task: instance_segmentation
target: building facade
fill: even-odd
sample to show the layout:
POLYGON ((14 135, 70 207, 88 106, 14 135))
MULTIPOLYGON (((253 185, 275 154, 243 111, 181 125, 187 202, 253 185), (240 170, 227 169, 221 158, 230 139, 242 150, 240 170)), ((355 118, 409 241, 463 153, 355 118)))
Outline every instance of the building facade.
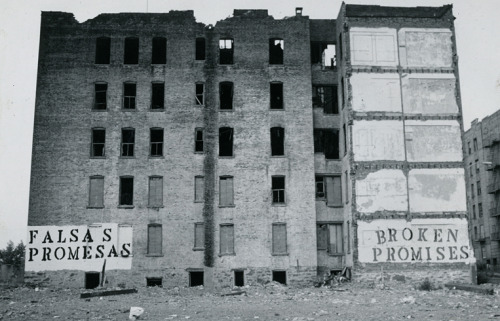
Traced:
POLYGON ((411 270, 417 279, 445 274, 452 280, 470 280, 469 268, 474 259, 469 244, 461 135, 463 131, 451 5, 432 9, 342 5, 337 21, 309 19, 298 7, 293 17, 276 20, 264 10, 235 10, 233 16, 208 26, 196 22, 193 12, 103 14, 79 24, 70 13, 42 12, 29 217, 27 271, 40 271, 46 278, 69 285, 90 287, 107 284, 226 287, 274 281, 305 286, 326 272, 351 267, 355 278, 371 278, 383 268, 390 276, 411 270))

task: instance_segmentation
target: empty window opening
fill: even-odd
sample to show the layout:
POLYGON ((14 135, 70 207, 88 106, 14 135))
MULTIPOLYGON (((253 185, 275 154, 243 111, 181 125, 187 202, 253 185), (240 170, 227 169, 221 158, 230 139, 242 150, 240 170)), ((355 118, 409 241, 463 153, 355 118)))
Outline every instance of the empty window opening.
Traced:
POLYGON ((283 39, 273 38, 269 40, 269 63, 272 64, 283 64, 283 59, 284 43, 283 39))
POLYGON ((315 179, 316 187, 316 200, 326 200, 328 206, 342 206, 342 199, 341 180, 341 176, 330 176, 316 175, 315 179))
POLYGON ((244 285, 244 271, 238 270, 237 272, 235 269, 234 274, 234 286, 237 287, 243 287, 244 285))
POLYGON ((219 63, 222 64, 233 64, 234 44, 234 43, 233 39, 220 39, 219 42, 219 63))
POLYGON ((200 250, 204 249, 205 235, 204 227, 204 223, 195 223, 195 233, 194 246, 194 250, 200 250))
POLYGON ((272 270, 272 281, 280 283, 285 285, 287 284, 286 271, 278 271, 274 270, 273 272, 272 270))
POLYGON ((107 108, 107 84, 105 83, 96 83, 95 86, 95 92, 94 109, 97 110, 106 110, 107 108))
POLYGON ((196 128, 195 131, 195 152, 197 152, 202 153, 204 150, 203 129, 201 128, 196 128))
POLYGON ((201 38, 196 38, 196 48, 195 59, 198 60, 205 60, 205 51, 206 49, 205 38, 199 37, 201 38))
POLYGON ((229 110, 233 109, 233 83, 231 82, 221 82, 219 86, 220 110, 229 110))
POLYGON ((334 44, 330 44, 326 42, 313 41, 311 44, 311 64, 320 64, 326 68, 336 68, 336 49, 334 44))
POLYGON ((134 83, 124 83, 124 93, 123 108, 126 109, 135 109, 136 105, 136 84, 134 83))
POLYGON ((343 124, 343 137, 344 151, 344 155, 348 154, 347 153, 347 133, 346 124, 343 124))
POLYGON ((336 49, 335 45, 331 44, 328 44, 326 49, 323 51, 322 56, 322 66, 326 68, 332 69, 336 68, 337 63, 336 60, 336 49))
POLYGON ((338 106, 338 86, 313 86, 312 99, 313 107, 318 107, 323 108, 324 114, 338 114, 339 111, 338 106))
POLYGON ((272 228, 272 254, 274 255, 278 255, 287 254, 287 239, 286 224, 284 223, 273 223, 272 228))
POLYGON ((190 271, 189 274, 189 285, 190 287, 203 286, 204 284, 204 272, 202 271, 190 271))
POLYGON ((233 156, 233 128, 226 127, 223 127, 219 128, 219 156, 233 156))
POLYGON ((339 44, 338 42, 339 48, 339 58, 342 59, 343 54, 342 39, 342 33, 340 33, 339 36, 339 44))
POLYGON ((219 202, 220 206, 233 206, 234 204, 234 200, 233 177, 227 176, 222 176, 221 178, 220 176, 219 197, 219 202))
POLYGON ((270 84, 270 90, 271 104, 270 108, 273 109, 283 109, 283 83, 276 82, 270 84))
POLYGON ((119 205, 122 205, 129 206, 133 205, 133 177, 120 177, 120 188, 119 205))
POLYGON ((147 254, 150 255, 154 255, 158 256, 162 255, 162 225, 160 224, 149 224, 148 227, 148 243, 147 254))
POLYGON ((324 153, 326 159, 339 159, 339 146, 338 131, 333 129, 314 129, 314 153, 324 153))
POLYGON ((285 177, 283 176, 272 176, 272 191, 273 203, 278 204, 284 204, 285 202, 285 177))
POLYGON ((204 200, 204 190, 205 192, 204 185, 204 176, 196 176, 195 179, 195 199, 194 197, 195 202, 203 202, 204 200))
POLYGON ((151 109, 163 109, 164 107, 164 83, 152 83, 152 98, 151 109))
POLYGON ((91 136, 92 141, 91 146, 92 144, 91 151, 91 157, 104 157, 105 155, 105 129, 92 129, 92 138, 91 136))
POLYGON ((154 207, 158 208, 163 206, 163 178, 160 176, 153 176, 149 178, 149 198, 148 203, 149 207, 154 207))
POLYGON ((85 289, 93 289, 98 287, 100 283, 100 273, 98 272, 86 272, 85 275, 85 289))
POLYGON ((89 197, 89 207, 94 208, 103 208, 104 206, 104 177, 102 176, 92 176, 91 178, 90 176, 89 197))
POLYGON ((204 105, 204 84, 202 83, 196 83, 196 87, 195 88, 196 92, 195 97, 195 101, 196 105, 204 105))
POLYGON ((223 224, 221 225, 220 226, 220 254, 223 255, 233 255, 235 254, 234 247, 234 225, 232 224, 223 224))
POLYGON ((150 129, 150 156, 163 156, 163 148, 164 134, 164 130, 160 128, 154 128, 150 129))
POLYGON ((284 154, 284 139, 285 133, 284 128, 278 127, 274 127, 270 129, 271 141, 271 155, 274 156, 283 156, 284 154))
POLYGON ((154 37, 152 40, 152 64, 165 64, 166 62, 167 46, 167 39, 163 37, 154 37))
POLYGON ((348 172, 347 169, 344 173, 344 184, 345 188, 343 189, 344 191, 344 199, 346 204, 349 203, 349 181, 348 172))
POLYGON ((121 156, 124 157, 133 157, 134 155, 135 135, 135 130, 133 129, 122 129, 122 137, 121 156))
POLYGON ((138 64, 139 50, 139 38, 135 37, 127 37, 126 39, 125 37, 124 52, 124 64, 138 64))
POLYGON ((162 278, 160 277, 147 277, 146 279, 147 287, 162 287, 162 278))
POLYGON ((342 76, 341 81, 339 85, 339 91, 342 97, 342 110, 345 107, 346 103, 344 88, 344 79, 342 76))
POLYGON ((110 47, 111 39, 108 37, 100 37, 96 39, 96 48, 95 63, 98 64, 109 64, 110 62, 110 47))
POLYGON ((328 254, 334 255, 343 253, 343 238, 342 223, 326 223, 322 224, 317 224, 317 250, 326 250, 328 254))

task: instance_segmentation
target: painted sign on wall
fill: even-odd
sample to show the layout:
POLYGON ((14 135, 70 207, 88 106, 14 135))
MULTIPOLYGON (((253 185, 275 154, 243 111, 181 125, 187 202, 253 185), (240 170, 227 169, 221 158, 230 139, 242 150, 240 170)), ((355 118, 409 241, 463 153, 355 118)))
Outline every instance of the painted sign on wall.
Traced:
POLYGON ((358 221, 358 237, 359 261, 363 263, 448 263, 462 262, 470 263, 475 261, 470 244, 466 219, 451 218, 449 219, 415 219, 410 222, 403 220, 375 220, 370 222, 358 221))
POLYGON ((131 269, 132 257, 132 225, 119 225, 115 223, 103 223, 90 225, 74 226, 28 226, 28 231, 25 260, 25 271, 72 270, 97 271, 101 269, 106 259, 106 269, 131 269))

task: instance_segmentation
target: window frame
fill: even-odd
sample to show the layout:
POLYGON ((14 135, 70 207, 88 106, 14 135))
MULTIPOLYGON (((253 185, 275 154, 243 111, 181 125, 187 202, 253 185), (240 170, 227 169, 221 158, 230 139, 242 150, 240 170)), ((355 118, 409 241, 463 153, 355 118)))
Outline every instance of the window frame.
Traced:
POLYGON ((287 236, 287 224, 284 222, 274 222, 276 223, 272 223, 272 231, 271 236, 272 240, 271 242, 272 244, 271 248, 272 256, 284 256, 289 255, 288 251, 287 236), (277 235, 275 235, 275 227, 277 227, 278 226, 283 226, 284 228, 284 240, 282 240, 284 243, 284 251, 277 251, 279 250, 275 248, 275 241, 277 237, 277 235))
POLYGON ((219 152, 218 154, 219 158, 232 158, 235 156, 234 149, 234 128, 230 127, 219 127, 219 135, 218 140, 219 148, 219 152), (223 150, 222 151, 221 146, 224 144, 221 144, 222 139, 221 134, 223 130, 229 130, 230 132, 229 137, 230 137, 231 151, 230 155, 221 155, 223 150))
POLYGON ((269 65, 283 65, 284 63, 284 42, 283 38, 269 38, 269 65), (281 46, 281 57, 276 51, 277 49, 272 48, 277 46, 276 41, 278 41, 281 46))
MULTIPOLYGON (((155 81, 151 82, 151 98, 150 111, 164 111, 165 109, 165 83, 160 81, 155 81), (156 86, 156 88, 161 88, 161 107, 157 108, 153 107, 155 106, 155 92, 156 92, 158 96, 158 92, 154 90, 156 86)), ((137 98, 137 93, 136 96, 137 98)))
POLYGON ((338 92, 338 85, 334 84, 329 85, 319 84, 312 84, 312 102, 313 108, 323 108, 323 115, 339 115, 338 92), (332 112, 327 112, 326 108, 327 106, 327 98, 326 100, 327 95, 325 89, 327 88, 331 88, 332 106, 332 112), (320 104, 316 104, 315 100, 318 96, 321 102, 320 104))
MULTIPOLYGON (((235 207, 234 196, 234 177, 229 175, 221 175, 223 176, 219 176, 219 207, 235 207), (230 179, 231 183, 231 194, 227 203, 222 201, 222 182, 223 180, 227 180, 230 179)), ((228 191, 225 191, 224 194, 228 195, 228 191)))
POLYGON ((345 205, 342 200, 343 196, 342 183, 342 174, 321 174, 315 173, 315 201, 324 201, 327 207, 341 208, 345 205), (318 183, 321 183, 323 187, 323 196, 318 196, 318 183), (329 199, 329 191, 331 187, 333 190, 331 197, 333 198, 330 204, 329 199), (340 191, 336 192, 335 185, 340 188, 340 191), (331 183, 327 183, 329 178, 331 179, 331 183), (318 181, 318 178, 321 178, 321 182, 318 181), (335 197, 338 200, 335 203, 335 197))
POLYGON ((146 256, 149 257, 159 257, 163 256, 163 229, 162 224, 156 223, 149 223, 147 226, 147 251, 146 256), (159 247, 159 251, 154 253, 152 253, 152 249, 150 248, 151 244, 151 240, 150 236, 151 236, 150 228, 159 228, 161 241, 160 240, 159 247))
POLYGON ((121 133, 120 152, 120 158, 135 158, 135 128, 130 127, 126 127, 121 129, 121 133), (133 132, 133 142, 124 142, 124 131, 129 131, 133 132), (131 145, 131 149, 132 151, 130 156, 128 151, 126 154, 128 155, 124 155, 125 148, 123 147, 127 146, 126 150, 129 151, 131 145))
POLYGON ((104 176, 102 175, 93 175, 89 177, 89 195, 88 204, 87 208, 92 209, 101 209, 105 207, 104 202, 104 176), (98 204, 96 204, 100 202, 93 203, 92 200, 92 194, 93 196, 92 189, 92 180, 100 180, 102 183, 102 193, 99 197, 101 202, 98 204))
POLYGON ((90 158, 94 158, 99 159, 106 158, 106 129, 103 127, 95 127, 91 129, 91 139, 90 154, 90 158), (102 143, 96 143, 95 140, 95 131, 103 131, 104 133, 104 139, 102 143), (95 155, 95 148, 94 150, 95 145, 102 145, 102 155, 95 155))
POLYGON ((219 38, 219 49, 218 51, 219 57, 218 61, 219 65, 233 65, 234 63, 234 39, 229 37, 219 38), (230 41, 230 48, 227 48, 228 41, 230 41))
POLYGON ((200 106, 205 106, 205 83, 203 82, 196 82, 195 85, 195 105, 200 106), (201 93, 198 93, 198 88, 202 88, 201 93))
MULTIPOLYGON (((287 201, 286 192, 286 176, 284 175, 272 175, 271 178, 271 187, 272 205, 275 206, 286 206, 286 199, 287 201), (284 179, 283 180, 283 188, 279 188, 277 187, 275 188, 275 179, 279 179, 280 178, 284 179), (278 201, 275 202, 275 193, 277 192, 278 198, 277 196, 278 201), (281 202, 280 199, 281 199, 280 195, 282 195, 283 200, 281 202)), ((277 180, 276 184, 278 184, 277 180)))
POLYGON ((236 255, 235 250, 235 239, 234 224, 230 223, 221 223, 219 226, 219 256, 232 256, 236 255), (232 251, 223 252, 223 241, 222 237, 223 233, 223 228, 228 228, 231 227, 232 229, 232 251))
POLYGON ((194 203, 204 203, 204 199, 205 185, 204 178, 206 178, 202 175, 197 175, 195 176, 194 185, 194 203), (201 195, 198 195, 197 191, 198 191, 197 181, 198 183, 200 180, 200 178, 203 185, 203 187, 201 195))
POLYGON ((127 81, 123 83, 123 95, 122 110, 125 111, 136 111, 137 109, 137 82, 127 81), (134 94, 133 96, 129 95, 127 95, 127 86, 131 86, 132 84, 134 87, 134 94), (125 106, 130 106, 133 102, 133 108, 127 107, 125 106))
POLYGON ((275 126, 270 128, 270 137, 271 157, 284 157, 285 155, 285 141, 286 137, 285 128, 279 126, 275 126), (279 135, 277 136, 278 138, 274 138, 280 140, 273 144, 273 135, 273 130, 274 130, 274 132, 279 131, 282 135, 281 139, 279 139, 279 135), (278 153, 281 149, 282 153, 280 154, 278 153), (275 146, 274 150, 273 146, 275 146))
POLYGON ((285 109, 284 98, 284 86, 283 82, 279 81, 272 81, 270 82, 269 101, 269 109, 273 111, 278 110, 283 110, 285 109), (276 93, 276 90, 280 91, 278 92, 280 93, 276 93), (278 99, 277 97, 272 97, 275 96, 278 95, 278 99))
POLYGON ((163 208, 164 206, 163 198, 164 188, 163 176, 155 175, 153 175, 148 177, 148 208, 163 208), (161 185, 161 192, 160 197, 161 195, 160 203, 158 204, 152 204, 152 200, 151 193, 152 189, 151 188, 152 182, 156 179, 160 179, 161 185))
MULTIPOLYGON (((325 251, 330 256, 344 256, 346 253, 344 238, 344 221, 319 221, 316 223, 317 245, 317 251, 325 251), (340 231, 341 233, 340 238, 336 236, 336 240, 342 241, 339 247, 338 245, 334 251, 331 246, 332 245, 331 240, 331 233, 330 226, 340 226, 340 231), (326 247, 322 246, 325 244, 320 244, 319 237, 320 239, 320 229, 322 229, 325 228, 324 232, 326 233, 326 239, 323 241, 326 242, 326 247), (340 246, 341 252, 337 252, 337 250, 340 246)), ((338 233, 337 227, 335 233, 338 233)))
POLYGON ((133 208, 134 206, 134 176, 126 175, 119 177, 119 196, 118 207, 121 208, 133 208), (131 184, 132 188, 131 193, 131 199, 130 204, 126 204, 122 201, 124 197, 123 192, 123 180, 125 179, 131 179, 131 184))
POLYGON ((196 128, 195 128, 194 147, 194 153, 199 154, 204 154, 205 150, 204 137, 204 128, 198 127, 196 128), (198 133, 201 133, 201 140, 199 139, 198 138, 198 133), (201 150, 199 150, 200 144, 201 146, 201 150))
POLYGON ((230 81, 221 81, 223 82, 219 82, 219 111, 234 111, 234 83, 230 81), (229 91, 229 95, 230 97, 226 99, 227 98, 223 99, 223 95, 228 95, 226 91, 229 91), (224 90, 223 87, 228 87, 224 90), (228 106, 231 108, 226 108, 228 106))
POLYGON ((205 239, 204 222, 195 222, 194 225, 194 238, 193 251, 203 251, 205 248, 205 239), (198 228, 201 226, 203 238, 200 241, 197 237, 197 226, 198 228), (198 243, 197 241, 198 239, 198 243))
POLYGON ((150 130, 149 151, 149 157, 154 158, 164 157, 164 141, 165 143, 164 134, 164 128, 156 127, 151 127, 150 130), (161 130, 161 141, 157 141, 153 142, 153 132, 160 132, 161 130), (153 146, 155 146, 157 150, 159 148, 156 146, 159 146, 160 152, 159 154, 153 154, 153 146))
POLYGON ((109 83, 100 81, 94 83, 94 101, 92 107, 92 111, 96 111, 100 112, 107 111, 107 105, 108 107, 107 101, 108 97, 107 93, 108 89, 108 84, 109 83), (98 97, 100 93, 104 93, 104 103, 100 102, 100 97, 98 100, 98 97), (105 90, 98 90, 97 86, 105 86, 105 90), (100 105, 104 105, 104 108, 98 108, 96 107, 100 105))
POLYGON ((168 42, 166 37, 158 36, 154 36, 156 37, 152 37, 151 42, 152 46, 151 47, 151 64, 154 65, 163 65, 167 64, 167 58, 168 42), (158 51, 161 51, 159 53, 155 51, 155 47, 158 51), (158 44, 161 39, 161 45, 158 44), (156 61, 161 61, 159 62, 154 62, 156 61), (160 48, 157 47, 160 46, 160 48), (156 44, 155 42, 156 39, 156 44))

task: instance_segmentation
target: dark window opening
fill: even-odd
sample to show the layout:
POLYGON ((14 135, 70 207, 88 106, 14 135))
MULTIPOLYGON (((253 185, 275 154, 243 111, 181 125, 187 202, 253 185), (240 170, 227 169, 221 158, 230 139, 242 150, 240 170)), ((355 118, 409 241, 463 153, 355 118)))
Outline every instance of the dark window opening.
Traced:
POLYGON ((273 109, 283 109, 283 83, 271 83, 270 86, 271 105, 270 108, 273 109))
POLYGON ((164 83, 152 83, 152 100, 151 109, 163 109, 164 107, 164 83))
POLYGON ((272 271, 272 281, 280 283, 286 285, 287 283, 286 275, 286 271, 272 271))
POLYGON ((138 64, 139 50, 139 38, 135 37, 127 37, 126 39, 125 37, 124 54, 124 64, 138 64))
POLYGON ((219 42, 219 64, 233 64, 234 43, 233 39, 220 39, 219 42))
POLYGON ((325 177, 323 176, 315 176, 316 192, 316 198, 319 199, 324 199, 326 195, 325 190, 326 190, 325 181, 325 177))
POLYGON ((154 277, 150 277, 146 278, 147 287, 162 287, 162 278, 154 277))
POLYGON ((234 286, 239 287, 243 287, 244 285, 244 271, 234 271, 234 286))
POLYGON ((273 176, 272 179, 272 189, 273 203, 284 204, 285 202, 285 177, 283 176, 273 176))
POLYGON ((166 62, 167 46, 167 39, 163 37, 154 37, 152 40, 152 64, 165 64, 166 62))
POLYGON ((155 129, 150 129, 150 156, 162 156, 163 154, 164 129, 153 128, 155 129))
POLYGON ((326 200, 327 206, 342 206, 342 199, 341 176, 331 176, 315 175, 316 193, 316 200, 326 200))
POLYGON ((135 130, 133 129, 122 129, 122 141, 121 156, 126 157, 133 157, 134 155, 135 135, 135 130))
POLYGON ((195 152, 203 152, 204 150, 203 131, 203 129, 199 128, 198 127, 195 131, 195 152))
POLYGON ((323 42, 311 42, 311 63, 314 64, 321 63, 322 61, 322 56, 324 51, 327 47, 328 44, 323 42))
POLYGON ((283 60, 284 42, 282 39, 274 38, 269 40, 269 63, 272 64, 283 64, 283 60))
POLYGON ((205 60, 205 53, 206 47, 205 42, 205 38, 196 38, 196 50, 195 59, 198 60, 205 60))
POLYGON ((324 153, 326 159, 339 159, 339 146, 338 131, 333 129, 314 129, 314 153, 324 153))
POLYGON ((202 271, 190 271, 189 274, 189 285, 190 287, 203 286, 204 284, 204 272, 202 271))
POLYGON ((348 154, 347 153, 347 135, 346 124, 343 124, 343 135, 344 151, 344 155, 348 154))
POLYGON ((315 42, 311 42, 311 64, 321 64, 323 68, 328 68, 332 69, 336 67, 336 52, 335 45, 324 42, 319 42, 313 41, 315 42))
POLYGON ((120 177, 120 192, 119 205, 133 205, 133 177, 120 177))
POLYGON ((96 39, 96 48, 95 63, 98 64, 109 64, 110 62, 110 45, 111 39, 108 37, 100 37, 96 39))
POLYGON ((233 83, 229 82, 221 82, 219 86, 220 110, 229 110, 233 109, 233 83))
POLYGON ((99 84, 95 84, 95 96, 94 109, 97 110, 105 110, 107 107, 107 84, 103 84, 101 83, 99 84))
POLYGON ((98 272, 86 272, 85 275, 85 289, 93 289, 98 287, 100 283, 100 273, 98 272))
POLYGON ((195 101, 196 105, 204 105, 204 84, 202 83, 197 83, 196 86, 196 92, 195 101))
POLYGON ((104 157, 105 155, 105 129, 92 129, 92 141, 91 156, 94 157, 104 157))
POLYGON ((134 83, 124 83, 124 93, 123 108, 126 109, 135 109, 136 105, 136 84, 134 83))
POLYGON ((342 59, 343 52, 342 45, 342 33, 340 33, 339 36, 339 58, 342 59))
POLYGON ((274 156, 283 156, 284 154, 284 134, 285 136, 284 128, 278 127, 274 127, 270 129, 271 141, 271 155, 274 156))
POLYGON ((338 86, 313 86, 312 99, 313 107, 319 107, 323 108, 325 114, 339 114, 338 103, 338 86))
POLYGON ((219 128, 219 156, 233 156, 233 128, 226 127, 223 127, 219 128))
POLYGON ((339 91, 342 97, 342 109, 344 109, 346 103, 344 87, 344 79, 342 76, 341 81, 339 85, 339 91))
POLYGON ((152 255, 162 255, 162 225, 160 224, 148 224, 148 243, 147 254, 152 255))

